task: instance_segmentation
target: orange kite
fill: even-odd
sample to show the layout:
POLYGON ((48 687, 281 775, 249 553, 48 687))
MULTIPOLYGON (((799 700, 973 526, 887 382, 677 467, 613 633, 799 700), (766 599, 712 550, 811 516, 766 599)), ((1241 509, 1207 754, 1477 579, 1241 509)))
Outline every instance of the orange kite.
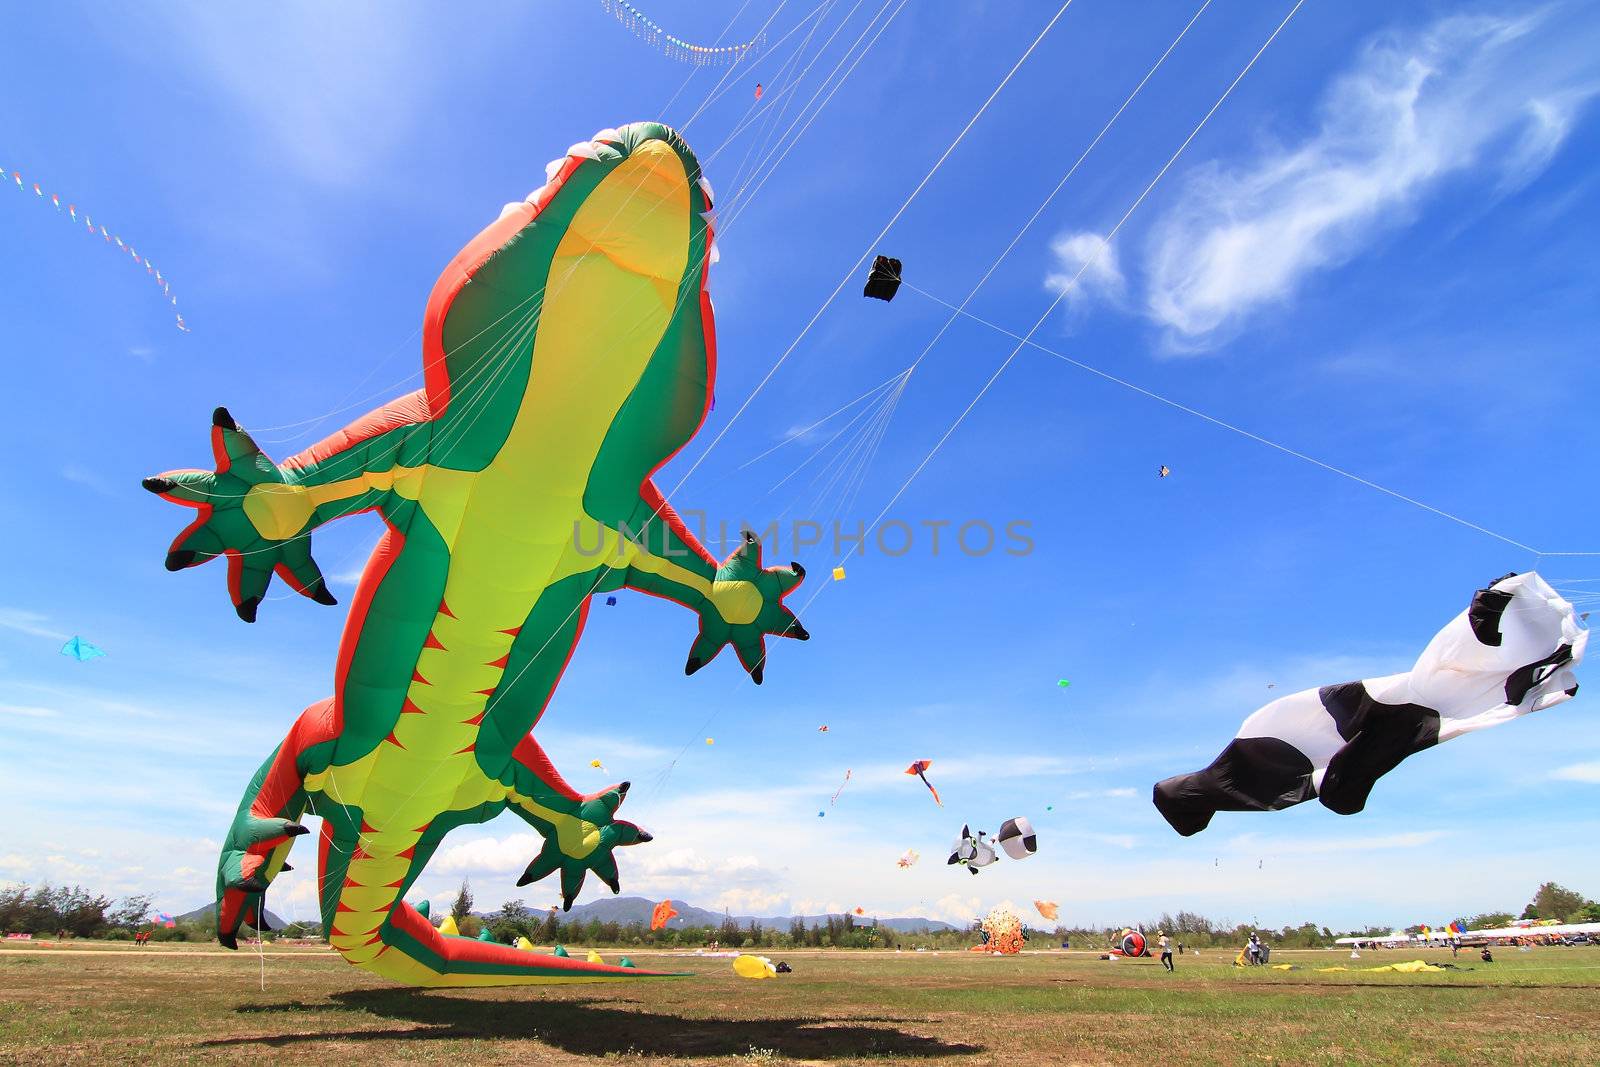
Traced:
POLYGON ((650 929, 655 930, 664 928, 672 918, 677 917, 678 913, 673 907, 671 900, 665 900, 655 905, 651 916, 650 929))

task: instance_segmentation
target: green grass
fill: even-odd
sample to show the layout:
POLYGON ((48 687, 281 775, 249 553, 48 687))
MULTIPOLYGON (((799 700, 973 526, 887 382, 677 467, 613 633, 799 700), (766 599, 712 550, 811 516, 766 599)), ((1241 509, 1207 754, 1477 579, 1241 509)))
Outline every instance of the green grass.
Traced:
MULTIPOLYGON (((737 979, 728 961, 635 954, 645 966, 668 963, 697 976, 671 982, 470 991, 418 991, 383 985, 321 948, 266 950, 266 991, 257 955, 198 945, 72 947, 0 952, 0 1063, 277 1062, 294 1057, 357 1062, 572 1063, 606 1062, 695 1064, 916 1062, 962 1064, 1105 1063, 1393 1063, 1600 1064, 1600 949, 1504 950, 1490 966, 1465 953, 1455 963, 1473 970, 1416 975, 1315 971, 1333 964, 1365 969, 1416 954, 1368 952, 1359 962, 1335 952, 1278 952, 1295 970, 1235 969, 1224 952, 1180 957, 1178 973, 1167 976, 1154 961, 1100 962, 1087 953, 1044 953, 1000 960, 963 953, 787 952, 796 973, 760 983, 737 979)), ((1448 962, 1447 951, 1421 957, 1448 962)))

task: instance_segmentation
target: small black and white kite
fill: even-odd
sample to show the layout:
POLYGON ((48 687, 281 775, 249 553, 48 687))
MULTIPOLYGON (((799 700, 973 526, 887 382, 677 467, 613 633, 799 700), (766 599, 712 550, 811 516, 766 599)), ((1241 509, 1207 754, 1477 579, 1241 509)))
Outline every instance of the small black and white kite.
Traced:
POLYGON ((994 839, 1011 859, 1021 860, 1036 854, 1038 848, 1037 836, 1026 816, 1005 820, 994 839))
POLYGON ((960 864, 966 866, 972 874, 976 875, 981 868, 997 862, 998 855, 992 844, 985 839, 985 831, 980 831, 974 836, 967 825, 964 825, 960 835, 953 845, 947 864, 951 865, 960 864))
POLYGON ((1190 836, 1204 829, 1217 811, 1278 811, 1314 798, 1339 815, 1361 812, 1376 781, 1411 755, 1465 733, 1495 726, 1569 700, 1577 691, 1576 672, 1589 636, 1570 605, 1535 572, 1507 575, 1475 593, 1468 608, 1438 632, 1409 672, 1302 691, 1274 700, 1251 715, 1219 756, 1204 770, 1166 779, 1154 785, 1154 805, 1179 834, 1190 836))

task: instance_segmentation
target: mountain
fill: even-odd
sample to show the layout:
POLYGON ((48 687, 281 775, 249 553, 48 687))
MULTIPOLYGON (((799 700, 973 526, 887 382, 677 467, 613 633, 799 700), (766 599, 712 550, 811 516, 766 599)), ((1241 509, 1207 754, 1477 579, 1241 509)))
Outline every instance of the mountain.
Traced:
MULTIPOLYGON (((581 921, 615 922, 625 925, 636 922, 648 923, 656 902, 645 898, 624 896, 602 899, 575 906, 572 911, 561 916, 562 922, 581 921)), ((864 916, 857 919, 863 922, 873 922, 901 933, 916 933, 958 929, 950 923, 919 917, 891 917, 864 916)), ((724 921, 725 913, 707 910, 674 899, 674 907, 678 914, 669 924, 669 928, 692 926, 718 926, 724 921)), ((791 916, 756 916, 740 915, 731 917, 741 928, 753 921, 767 928, 787 929, 795 919, 791 916)), ((809 926, 824 925, 828 915, 799 916, 809 926)), ((486 919, 494 913, 479 913, 486 919)))
MULTIPOLYGON (((216 904, 214 902, 200 908, 175 916, 176 920, 180 922, 191 922, 215 925, 216 904)), ((268 924, 271 930, 281 930, 287 925, 286 921, 267 908, 266 915, 268 924)))

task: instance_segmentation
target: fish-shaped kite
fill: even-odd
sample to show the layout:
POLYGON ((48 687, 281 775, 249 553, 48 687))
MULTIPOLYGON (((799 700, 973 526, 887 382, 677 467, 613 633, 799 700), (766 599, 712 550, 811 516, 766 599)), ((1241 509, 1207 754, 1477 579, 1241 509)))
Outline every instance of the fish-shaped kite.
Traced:
POLYGON ((1036 900, 1033 902, 1036 909, 1042 917, 1048 920, 1056 920, 1058 916, 1058 911, 1059 905, 1055 901, 1036 900))
POLYGON ((678 913, 673 907, 671 900, 664 900, 653 907, 650 923, 650 930, 656 930, 664 928, 672 918, 677 917, 678 913))
POLYGON ((916 760, 906 769, 905 774, 918 776, 929 790, 937 804, 942 807, 942 802, 936 789, 928 780, 925 775, 925 771, 932 765, 932 760, 916 760))
POLYGON ((913 849, 908 849, 897 861, 899 867, 903 869, 912 867, 917 863, 920 858, 919 854, 913 849))

